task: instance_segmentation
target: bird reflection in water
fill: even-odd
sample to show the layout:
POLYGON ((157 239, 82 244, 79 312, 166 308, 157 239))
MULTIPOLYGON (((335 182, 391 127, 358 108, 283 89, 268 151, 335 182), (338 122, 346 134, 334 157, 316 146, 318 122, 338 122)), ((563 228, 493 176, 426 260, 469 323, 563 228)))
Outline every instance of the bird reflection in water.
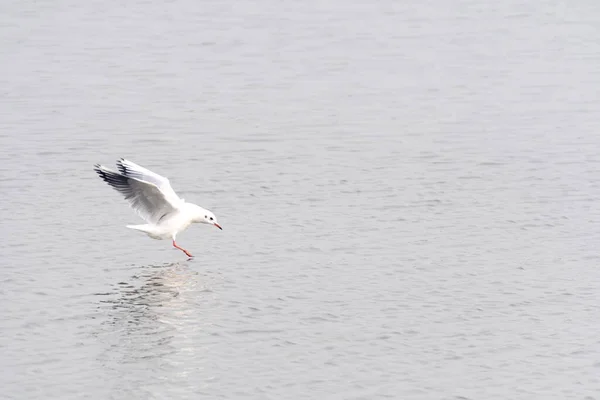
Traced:
POLYGON ((179 319, 185 316, 190 307, 181 297, 181 293, 193 289, 196 281, 194 272, 190 270, 186 262, 157 265, 150 265, 136 268, 136 274, 131 277, 130 282, 120 282, 114 285, 112 293, 108 293, 102 301, 102 307, 109 315, 105 316, 103 335, 110 342, 105 355, 114 362, 116 356, 120 363, 130 364, 151 359, 159 359, 177 350, 170 344, 177 332, 179 319))

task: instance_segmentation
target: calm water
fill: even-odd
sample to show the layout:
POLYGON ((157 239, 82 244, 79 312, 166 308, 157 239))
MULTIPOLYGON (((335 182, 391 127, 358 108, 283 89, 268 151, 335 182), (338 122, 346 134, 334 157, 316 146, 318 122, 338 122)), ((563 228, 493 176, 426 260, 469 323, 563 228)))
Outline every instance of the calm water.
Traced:
POLYGON ((4 399, 579 399, 600 399, 600 110, 600 2, 587 0, 571 3, 556 0, 487 2, 482 0, 378 1, 146 1, 4 0, 0 6, 0 147, 2 230, 0 280, 0 397, 4 399), (120 197, 93 174, 93 163, 111 164, 124 156, 167 176, 181 196, 215 211, 225 230, 196 225, 177 238, 197 257, 189 261, 167 241, 155 241, 123 227, 139 221, 120 197))

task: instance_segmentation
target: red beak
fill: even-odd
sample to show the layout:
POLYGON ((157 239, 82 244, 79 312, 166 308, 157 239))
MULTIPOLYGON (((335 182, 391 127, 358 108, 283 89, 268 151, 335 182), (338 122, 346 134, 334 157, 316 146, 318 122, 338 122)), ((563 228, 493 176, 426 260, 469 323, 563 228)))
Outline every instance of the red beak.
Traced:
POLYGON ((222 228, 218 223, 214 223, 214 227, 215 226, 221 230, 222 230, 222 228))

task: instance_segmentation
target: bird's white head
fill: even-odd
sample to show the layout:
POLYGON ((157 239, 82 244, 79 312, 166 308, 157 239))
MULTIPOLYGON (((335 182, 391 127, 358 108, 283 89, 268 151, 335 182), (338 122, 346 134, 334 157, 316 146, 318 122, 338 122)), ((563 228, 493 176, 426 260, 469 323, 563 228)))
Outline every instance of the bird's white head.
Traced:
POLYGON ((219 224, 215 215, 210 211, 194 204, 190 203, 185 203, 185 207, 189 210, 190 214, 193 215, 192 222, 197 223, 201 223, 213 225, 220 229, 223 229, 219 224))
POLYGON ((222 230, 222 228, 219 224, 217 220, 217 218, 211 211, 204 209, 203 210, 199 210, 200 212, 199 218, 194 222, 198 222, 213 225, 218 228, 222 230))

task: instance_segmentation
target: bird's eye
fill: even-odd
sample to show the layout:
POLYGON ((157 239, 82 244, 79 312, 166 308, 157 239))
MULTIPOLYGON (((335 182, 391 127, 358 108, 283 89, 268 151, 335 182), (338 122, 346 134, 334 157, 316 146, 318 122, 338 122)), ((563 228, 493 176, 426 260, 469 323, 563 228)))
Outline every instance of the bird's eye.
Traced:
POLYGON ((207 215, 205 215, 205 218, 207 218, 207 215))
POLYGON ((213 219, 213 217, 210 217, 211 222, 213 219))

